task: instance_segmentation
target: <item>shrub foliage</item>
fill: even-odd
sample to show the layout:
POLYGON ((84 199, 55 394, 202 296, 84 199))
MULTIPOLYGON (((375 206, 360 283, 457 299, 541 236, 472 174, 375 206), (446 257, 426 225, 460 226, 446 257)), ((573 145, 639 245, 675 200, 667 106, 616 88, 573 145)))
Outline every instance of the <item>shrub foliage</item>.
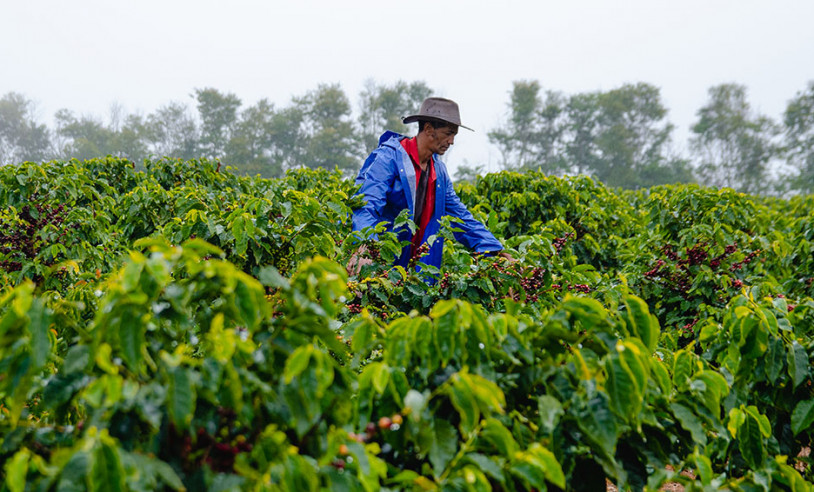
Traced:
MULTIPOLYGON (((457 191, 470 208, 504 243, 516 260, 474 255, 449 240, 442 270, 392 268, 389 261, 401 246, 392 235, 350 231, 350 211, 362 203, 352 182, 325 170, 298 170, 274 180, 237 176, 215 162, 165 159, 147 163, 143 172, 124 159, 105 159, 5 166, 0 174, 0 490, 30 490, 602 490, 608 481, 631 490, 654 490, 671 481, 692 490, 809 490, 813 473, 806 453, 814 435, 814 392, 810 359, 814 353, 814 226, 811 196, 778 201, 693 186, 664 186, 636 192, 617 192, 587 178, 551 178, 538 173, 489 175, 457 191), (343 267, 362 244, 372 262, 350 278, 343 267)), ((456 222, 447 220, 441 234, 451 238, 456 222)))

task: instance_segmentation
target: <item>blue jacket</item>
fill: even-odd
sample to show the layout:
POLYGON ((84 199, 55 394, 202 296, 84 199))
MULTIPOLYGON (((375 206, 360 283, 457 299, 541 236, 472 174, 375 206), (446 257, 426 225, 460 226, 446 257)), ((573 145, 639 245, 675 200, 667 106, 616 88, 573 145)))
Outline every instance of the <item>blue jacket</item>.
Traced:
MULTIPOLYGON (((400 143, 404 136, 388 130, 379 138, 379 146, 365 161, 356 178, 356 184, 361 186, 359 193, 364 195, 366 202, 364 206, 354 211, 352 223, 354 232, 381 222, 388 223, 388 231, 392 230, 394 220, 402 210, 409 208, 410 218, 414 220, 415 205, 416 175, 411 159, 400 143)), ((436 193, 434 213, 425 231, 422 243, 440 230, 440 217, 448 215, 462 219, 463 223, 454 225, 463 231, 454 233, 456 239, 470 249, 480 253, 495 252, 503 249, 502 245, 479 221, 475 220, 456 194, 444 163, 436 153, 433 157, 436 173, 436 193)), ((426 256, 419 261, 440 268, 443 252, 443 239, 438 237, 426 256)), ((404 248, 400 257, 394 263, 407 268, 410 257, 410 244, 404 248)), ((399 241, 411 241, 410 231, 405 229, 398 232, 399 241)))

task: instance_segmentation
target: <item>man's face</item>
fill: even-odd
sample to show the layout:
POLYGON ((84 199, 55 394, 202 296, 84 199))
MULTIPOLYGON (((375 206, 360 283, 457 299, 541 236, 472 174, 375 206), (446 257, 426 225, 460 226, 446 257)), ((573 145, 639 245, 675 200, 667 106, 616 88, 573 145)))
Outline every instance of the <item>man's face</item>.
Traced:
POLYGON ((430 127, 429 134, 430 140, 430 147, 432 152, 437 154, 442 155, 448 150, 450 146, 454 144, 454 139, 458 132, 458 126, 447 126, 437 129, 430 127))

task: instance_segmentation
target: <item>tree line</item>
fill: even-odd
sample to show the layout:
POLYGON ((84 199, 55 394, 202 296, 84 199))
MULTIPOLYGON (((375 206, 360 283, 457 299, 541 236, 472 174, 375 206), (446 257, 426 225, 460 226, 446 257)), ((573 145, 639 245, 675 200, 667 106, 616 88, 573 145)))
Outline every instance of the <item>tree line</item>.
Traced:
POLYGON ((667 120, 667 111, 657 87, 646 83, 626 84, 611 90, 566 95, 560 92, 543 91, 538 81, 515 81, 510 96, 508 116, 503 125, 489 133, 490 140, 501 150, 503 167, 510 169, 539 169, 552 174, 590 174, 611 186, 639 188, 665 183, 693 182, 716 187, 730 187, 746 193, 761 194, 814 193, 814 80, 790 100, 780 122, 754 111, 748 103, 746 86, 729 83, 709 88, 707 102, 697 111, 685 155, 673 151, 671 145, 674 125, 667 120))
MULTIPOLYGON (((588 174, 611 186, 633 189, 668 183, 692 182, 757 194, 814 193, 814 80, 790 99, 779 122, 751 109, 745 86, 731 83, 710 87, 706 103, 697 111, 686 153, 674 151, 673 130, 659 88, 647 83, 626 84, 610 90, 570 94, 544 89, 537 80, 515 81, 508 97, 506 119, 488 133, 489 140, 501 151, 501 168, 520 171, 536 168, 553 175, 588 174)), ((20 94, 11 92, 0 98, 0 164, 72 158, 86 159, 106 155, 126 157, 138 163, 149 157, 216 158, 244 173, 274 178, 293 168, 337 167, 352 175, 384 129, 408 133, 399 117, 412 113, 433 90, 423 81, 378 84, 370 80, 358 95, 356 112, 340 84, 321 84, 279 108, 266 99, 245 107, 238 96, 211 88, 196 89, 193 94, 194 108, 179 102, 168 103, 149 115, 125 114, 120 106, 113 105, 107 120, 62 109, 56 112, 54 129, 35 121, 33 103, 20 94)), ((483 166, 459 166, 457 177, 465 180, 483 171, 483 166)))
POLYGON ((35 121, 33 102, 18 93, 7 93, 0 101, 0 164, 72 158, 87 159, 108 155, 128 158, 139 164, 146 158, 167 156, 188 159, 203 157, 220 160, 246 174, 276 177, 293 168, 339 168, 349 173, 356 169, 367 152, 374 148, 383 129, 390 129, 406 133, 408 129, 399 118, 411 114, 432 91, 424 82, 398 82, 388 85, 368 81, 359 95, 359 116, 354 119, 350 100, 339 84, 321 84, 315 89, 292 99, 289 105, 277 107, 266 98, 246 107, 237 95, 212 88, 194 89, 194 108, 179 102, 170 102, 149 115, 125 114, 121 107, 114 104, 106 121, 94 115, 77 115, 64 108, 56 112, 54 129, 35 121))

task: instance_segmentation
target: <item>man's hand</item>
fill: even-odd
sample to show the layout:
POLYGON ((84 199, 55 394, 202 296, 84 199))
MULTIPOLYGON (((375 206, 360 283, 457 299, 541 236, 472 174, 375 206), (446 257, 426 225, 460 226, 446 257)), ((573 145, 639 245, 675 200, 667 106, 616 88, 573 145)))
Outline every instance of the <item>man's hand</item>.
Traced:
POLYGON ((349 276, 358 276, 363 266, 368 265, 373 263, 372 259, 362 257, 367 251, 367 249, 363 244, 351 257, 348 262, 346 269, 349 276))
POLYGON ((498 252, 498 256, 504 258, 510 262, 514 262, 518 261, 518 260, 514 258, 511 254, 505 251, 498 252))

